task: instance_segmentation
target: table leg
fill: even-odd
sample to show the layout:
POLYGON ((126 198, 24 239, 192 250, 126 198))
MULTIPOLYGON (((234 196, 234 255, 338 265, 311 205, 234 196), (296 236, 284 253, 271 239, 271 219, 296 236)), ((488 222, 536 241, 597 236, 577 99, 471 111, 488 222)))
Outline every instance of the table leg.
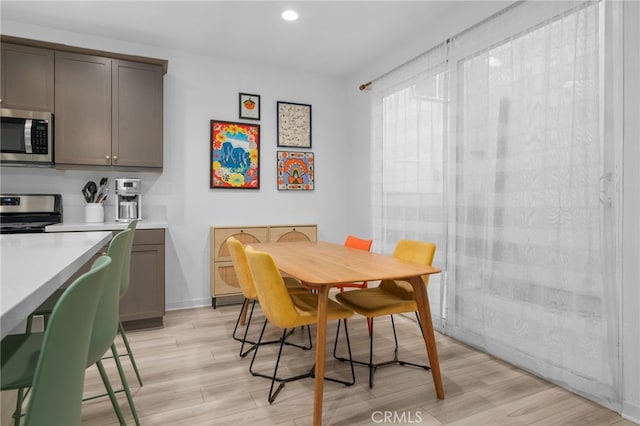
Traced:
POLYGON ((416 302, 421 323, 427 352, 435 388, 438 399, 444 399, 444 394, 435 339, 427 291, 422 278, 418 276, 410 279, 409 281, 413 288, 416 302))
POLYGON ((323 401, 323 388, 324 378, 325 356, 326 336, 327 314, 328 298, 330 286, 320 286, 318 294, 317 328, 316 349, 315 379, 314 402, 314 409, 313 422, 314 426, 320 426, 322 423, 323 401))
POLYGON ((250 300, 245 298, 243 304, 241 308, 240 319, 240 325, 245 326, 246 324, 246 320, 249 302, 249 301, 250 300))

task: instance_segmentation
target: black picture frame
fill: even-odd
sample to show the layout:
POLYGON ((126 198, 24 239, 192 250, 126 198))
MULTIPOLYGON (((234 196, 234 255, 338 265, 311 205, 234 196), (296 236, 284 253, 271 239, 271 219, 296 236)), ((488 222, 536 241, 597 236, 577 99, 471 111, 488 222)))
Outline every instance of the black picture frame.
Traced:
POLYGON ((254 94, 243 93, 239 93, 239 118, 242 119, 256 120, 260 120, 260 95, 254 94))
POLYGON ((277 147, 312 149, 312 106, 308 104, 297 103, 281 101, 277 101, 277 147))

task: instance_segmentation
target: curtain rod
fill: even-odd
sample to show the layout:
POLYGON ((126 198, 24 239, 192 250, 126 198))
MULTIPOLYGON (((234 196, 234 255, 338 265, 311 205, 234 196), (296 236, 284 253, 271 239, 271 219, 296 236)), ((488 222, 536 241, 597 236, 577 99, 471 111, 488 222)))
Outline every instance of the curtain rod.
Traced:
POLYGON ((412 62, 429 53, 440 46, 442 44, 449 44, 452 39, 460 36, 489 21, 513 8, 517 5, 526 1, 527 0, 517 0, 510 5, 494 13, 488 17, 448 38, 443 42, 438 44, 403 63, 382 74, 370 81, 359 86, 359 91, 364 91, 376 81, 384 77, 402 67, 412 62))

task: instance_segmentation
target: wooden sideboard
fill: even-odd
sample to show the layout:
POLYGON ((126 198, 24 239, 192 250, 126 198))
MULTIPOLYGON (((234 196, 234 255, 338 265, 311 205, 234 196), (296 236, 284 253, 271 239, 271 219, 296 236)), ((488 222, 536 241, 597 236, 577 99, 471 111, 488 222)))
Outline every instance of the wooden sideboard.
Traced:
POLYGON ((210 227, 211 237, 211 288, 212 306, 215 310, 217 303, 217 298, 242 295, 226 242, 229 237, 233 236, 245 245, 255 243, 270 242, 317 241, 317 225, 269 225, 265 226, 210 227))

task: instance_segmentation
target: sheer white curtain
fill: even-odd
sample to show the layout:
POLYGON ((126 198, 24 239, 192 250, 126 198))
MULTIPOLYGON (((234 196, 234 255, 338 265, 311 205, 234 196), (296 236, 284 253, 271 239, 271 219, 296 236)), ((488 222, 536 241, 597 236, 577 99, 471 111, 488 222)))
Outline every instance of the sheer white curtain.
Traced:
MULTIPOLYGON (((442 44, 394 72, 376 82, 374 86, 373 109, 374 142, 372 146, 372 197, 373 251, 391 254, 398 240, 404 238, 434 242, 437 247, 433 264, 442 265, 446 259, 446 213, 443 208, 444 160, 443 156, 447 129, 448 99, 448 87, 446 65, 446 44, 442 44)), ((430 276, 429 290, 432 312, 439 312, 441 305, 442 275, 430 276)), ((440 315, 433 319, 436 326, 440 324, 440 315)))
POLYGON ((410 84, 389 84, 396 72, 375 83, 378 102, 374 106, 374 160, 374 236, 388 253, 399 237, 436 241, 438 255, 434 263, 443 268, 442 283, 432 279, 429 284, 434 322, 442 331, 614 408, 619 404, 618 320, 615 281, 612 276, 614 251, 607 246, 611 208, 600 200, 612 166, 606 163, 608 147, 602 135, 602 3, 521 2, 453 39, 440 49, 446 56, 420 69, 418 59, 402 71, 410 84), (443 86, 428 102, 416 95, 415 86, 423 82, 435 82, 442 78, 443 86), (435 107, 433 97, 441 101, 442 111, 435 107), (408 80, 407 72, 421 78, 408 80))

